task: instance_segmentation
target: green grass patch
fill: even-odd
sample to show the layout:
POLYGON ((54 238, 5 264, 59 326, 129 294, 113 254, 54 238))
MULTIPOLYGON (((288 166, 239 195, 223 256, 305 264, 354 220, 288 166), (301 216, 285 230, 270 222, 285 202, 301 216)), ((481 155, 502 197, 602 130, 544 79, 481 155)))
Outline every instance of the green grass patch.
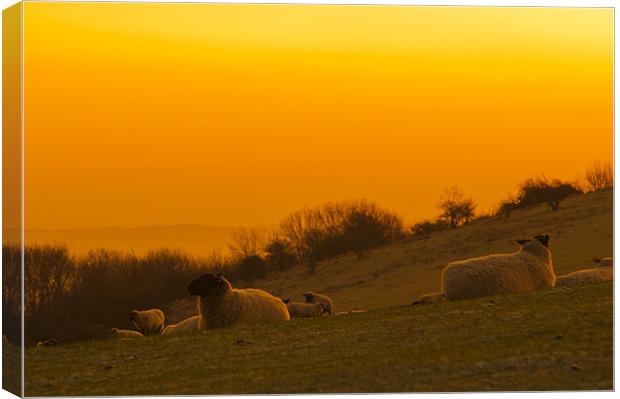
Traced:
POLYGON ((26 396, 208 394, 359 392, 409 392, 559 390, 612 390, 613 337, 612 288, 609 284, 547 290, 523 295, 497 297, 450 303, 392 308, 361 313, 210 331, 199 335, 180 337, 153 337, 132 341, 94 341, 26 350, 26 396))

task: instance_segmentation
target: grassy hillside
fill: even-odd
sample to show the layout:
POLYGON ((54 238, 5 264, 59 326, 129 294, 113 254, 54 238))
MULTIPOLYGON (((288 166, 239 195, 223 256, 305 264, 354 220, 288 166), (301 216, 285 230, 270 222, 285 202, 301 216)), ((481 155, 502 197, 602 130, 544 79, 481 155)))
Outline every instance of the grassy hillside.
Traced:
POLYGON ((612 311, 612 284, 546 290, 528 294, 480 299, 424 306, 405 306, 344 315, 210 331, 200 335, 171 338, 158 336, 135 341, 100 341, 26 350, 26 395, 127 395, 326 392, 384 392, 538 390, 612 389, 613 336, 612 311))
MULTIPOLYGON (((518 247, 515 239, 546 233, 551 236, 550 244, 556 273, 560 275, 582 268, 593 266, 592 258, 612 255, 613 245, 613 196, 611 190, 575 196, 562 202, 560 211, 550 212, 545 205, 526 210, 513 212, 509 218, 494 218, 479 221, 471 225, 456 229, 437 232, 428 238, 413 240, 367 252, 361 259, 352 253, 319 263, 314 275, 309 275, 307 267, 297 266, 288 271, 272 274, 262 280, 241 285, 262 288, 282 297, 300 301, 302 293, 308 290, 326 293, 334 299, 337 311, 352 309, 375 309, 408 304, 422 294, 440 290, 439 278, 442 268, 450 261, 499 252, 514 252, 518 247)), ((172 304, 165 310, 172 320, 178 320, 195 314, 195 303, 186 298, 172 304)))

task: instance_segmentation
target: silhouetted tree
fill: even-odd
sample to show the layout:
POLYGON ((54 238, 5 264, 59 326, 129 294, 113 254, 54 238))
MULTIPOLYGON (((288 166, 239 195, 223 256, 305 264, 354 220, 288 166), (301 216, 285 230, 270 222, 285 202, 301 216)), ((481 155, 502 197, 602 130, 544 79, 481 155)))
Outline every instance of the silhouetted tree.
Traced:
POLYGON ((440 216, 451 228, 455 228, 461 225, 468 224, 473 219, 476 206, 472 198, 466 198, 459 189, 454 187, 444 189, 444 193, 437 206, 442 212, 440 216))
POLYGON ((231 241, 227 244, 230 251, 234 258, 239 259, 244 259, 254 255, 261 255, 265 244, 265 232, 257 229, 239 228, 231 233, 230 239, 231 241))
POLYGON ((519 194, 519 208, 523 208, 543 203, 546 203, 552 211, 557 211, 562 201, 571 195, 581 193, 580 189, 569 183, 556 179, 550 181, 543 177, 533 178, 527 180, 521 184, 519 194))
POLYGON ((291 244, 288 241, 276 236, 274 236, 265 246, 266 260, 270 265, 281 270, 283 270, 291 267, 299 262, 293 251, 291 244))

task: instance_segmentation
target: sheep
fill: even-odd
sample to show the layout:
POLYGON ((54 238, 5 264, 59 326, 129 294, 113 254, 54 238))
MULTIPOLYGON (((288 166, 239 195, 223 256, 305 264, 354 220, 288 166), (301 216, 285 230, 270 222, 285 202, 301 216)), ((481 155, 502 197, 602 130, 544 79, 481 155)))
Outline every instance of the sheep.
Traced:
POLYGON ((522 246, 518 251, 508 254, 494 254, 466 260, 450 262, 443 270, 441 278, 442 286, 442 293, 448 301, 454 300, 488 296, 511 293, 520 293, 554 287, 556 278, 553 267, 551 253, 548 246, 549 235, 538 235, 531 239, 516 240, 522 246))
POLYGON ((138 331, 145 335, 150 334, 160 334, 164 326, 165 316, 163 312, 159 309, 150 309, 145 311, 132 310, 129 314, 129 319, 138 331))
POLYGON ((265 291, 258 289, 234 289, 229 281, 220 274, 205 273, 188 284, 187 288, 189 295, 198 296, 199 330, 213 329, 260 322, 277 321, 288 321, 290 317, 286 306, 280 298, 276 297, 265 291))
POLYGON ((108 330, 109 335, 113 338, 123 339, 132 338, 143 338, 144 336, 143 334, 137 331, 125 329, 112 328, 108 330))
POLYGON ((162 331, 161 335, 176 335, 184 333, 199 332, 198 326, 200 317, 198 316, 193 316, 182 321, 177 324, 173 324, 168 326, 162 331))
POLYGON ((418 299, 414 301, 411 305, 427 304, 431 303, 440 302, 445 300, 443 293, 432 293, 430 294, 426 294, 422 296, 418 299))
POLYGON ((322 303, 307 303, 294 302, 290 303, 287 303, 287 307, 289 314, 291 318, 312 317, 316 317, 321 315, 326 309, 326 305, 322 303))
POLYGON ((59 341, 55 339, 51 339, 49 340, 39 341, 36 345, 37 347, 50 346, 55 346, 59 345, 59 341))
POLYGON ((332 315, 333 311, 333 303, 332 299, 327 296, 322 294, 318 294, 310 291, 307 292, 302 295, 306 298, 306 303, 323 303, 326 307, 324 313, 327 314, 332 315))
POLYGON ((609 281, 613 281, 613 258, 609 257, 601 259, 594 259, 594 261, 598 263, 597 267, 579 270, 557 278, 556 286, 567 286, 583 284, 592 284, 609 281))

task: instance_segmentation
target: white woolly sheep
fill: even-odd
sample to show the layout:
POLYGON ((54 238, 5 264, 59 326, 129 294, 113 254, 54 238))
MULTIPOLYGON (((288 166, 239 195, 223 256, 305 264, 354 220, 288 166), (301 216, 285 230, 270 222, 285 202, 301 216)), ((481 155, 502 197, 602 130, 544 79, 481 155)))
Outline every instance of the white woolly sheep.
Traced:
POLYGON ((290 303, 287 303, 287 307, 289 314, 291 318, 312 317, 316 317, 321 315, 326 309, 326 305, 322 303, 309 303, 294 302, 290 303))
POLYGON ((518 251, 510 254, 495 254, 449 263, 442 272, 442 293, 447 300, 454 300, 514 293, 521 293, 553 287, 556 279, 552 263, 551 253, 548 247, 549 235, 537 235, 533 239, 517 240, 521 247, 518 251))
POLYGON ((173 324, 168 326, 162 331, 161 335, 171 335, 169 336, 178 335, 184 333, 199 332, 199 322, 200 316, 193 316, 182 321, 177 324, 173 324))
POLYGON ((142 338, 145 336, 144 335, 137 331, 125 329, 111 328, 108 332, 112 338, 124 339, 131 338, 142 338))
POLYGON ((165 316, 163 312, 159 309, 150 309, 141 311, 133 310, 129 313, 129 319, 138 331, 145 335, 150 334, 159 334, 162 330, 164 326, 165 316))
POLYGON ((199 330, 213 329, 251 323, 275 321, 285 321, 290 319, 287 308, 281 299, 259 289, 233 289, 229 281, 220 274, 216 275, 210 273, 206 273, 190 282, 187 289, 191 296, 198 296, 199 330))
POLYGON ((324 313, 327 314, 332 315, 333 311, 333 302, 331 298, 327 296, 322 294, 318 294, 311 291, 306 292, 302 295, 306 298, 306 303, 322 303, 325 305, 325 309, 324 313))
POLYGON ((597 267, 579 270, 557 278, 556 286, 567 286, 585 284, 592 284, 610 281, 613 281, 613 258, 609 257, 599 259, 594 259, 594 261, 598 263, 597 267))

